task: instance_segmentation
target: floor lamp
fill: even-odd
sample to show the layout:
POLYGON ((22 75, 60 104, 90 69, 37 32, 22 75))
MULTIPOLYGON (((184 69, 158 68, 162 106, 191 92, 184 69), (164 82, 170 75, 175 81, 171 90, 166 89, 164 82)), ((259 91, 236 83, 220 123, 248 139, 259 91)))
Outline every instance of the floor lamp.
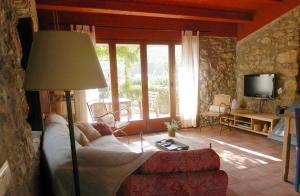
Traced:
POLYGON ((31 48, 25 79, 25 90, 32 91, 46 90, 50 91, 54 91, 58 90, 65 91, 70 137, 71 150, 74 182, 75 194, 78 196, 80 195, 80 186, 74 135, 70 90, 78 90, 99 88, 103 88, 107 86, 105 79, 96 54, 95 49, 90 38, 87 34, 65 31, 41 31, 34 34, 33 42, 31 48))

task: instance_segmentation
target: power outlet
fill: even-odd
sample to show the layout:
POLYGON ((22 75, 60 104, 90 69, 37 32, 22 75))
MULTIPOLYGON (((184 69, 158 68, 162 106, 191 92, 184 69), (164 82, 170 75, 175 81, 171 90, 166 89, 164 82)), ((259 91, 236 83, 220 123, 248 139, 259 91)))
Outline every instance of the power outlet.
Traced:
POLYGON ((0 171, 0 196, 4 196, 6 192, 6 190, 10 182, 11 178, 11 173, 10 168, 8 162, 9 161, 5 161, 3 165, 1 166, 0 171))

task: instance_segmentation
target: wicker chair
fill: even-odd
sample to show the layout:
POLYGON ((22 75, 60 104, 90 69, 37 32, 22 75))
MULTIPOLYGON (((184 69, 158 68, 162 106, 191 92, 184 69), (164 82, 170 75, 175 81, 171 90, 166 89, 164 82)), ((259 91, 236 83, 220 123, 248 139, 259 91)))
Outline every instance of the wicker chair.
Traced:
POLYGON ((158 92, 149 91, 148 93, 149 101, 149 109, 150 111, 154 111, 156 115, 157 118, 159 118, 159 113, 158 100, 158 96, 159 96, 158 92))
POLYGON ((125 131, 124 133, 124 128, 129 125, 129 118, 127 114, 127 121, 117 120, 116 115, 118 112, 119 114, 123 111, 126 111, 128 115, 129 113, 129 112, 127 108, 123 108, 117 111, 113 111, 113 112, 108 111, 107 107, 104 101, 102 100, 97 100, 95 101, 87 102, 87 106, 93 122, 104 122, 106 123, 112 128, 113 132, 114 135, 118 133, 120 133, 127 137, 128 142, 129 144, 129 138, 127 133, 125 131))
MULTIPOLYGON (((230 116, 231 109, 230 105, 231 101, 231 96, 229 95, 222 94, 218 94, 214 96, 213 103, 208 103, 202 102, 200 103, 204 104, 208 106, 208 111, 202 112, 200 114, 200 119, 203 118, 206 122, 208 124, 211 126, 213 125, 213 120, 217 119, 220 126, 220 134, 221 136, 221 131, 225 128, 230 128, 229 124, 230 122, 229 118, 225 118, 230 116), (221 121, 221 117, 222 119, 222 124, 221 121)), ((200 132, 201 130, 201 123, 200 125, 200 132)))

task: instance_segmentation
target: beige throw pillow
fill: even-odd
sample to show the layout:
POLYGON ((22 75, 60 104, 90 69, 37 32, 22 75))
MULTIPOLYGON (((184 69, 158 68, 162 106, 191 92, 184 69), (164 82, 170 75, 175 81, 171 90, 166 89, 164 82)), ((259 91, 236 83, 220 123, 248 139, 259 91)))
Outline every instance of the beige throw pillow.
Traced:
POLYGON ((78 122, 80 123, 76 123, 76 125, 82 132, 87 138, 89 141, 93 141, 98 138, 101 137, 100 133, 90 124, 85 122, 78 122))
MULTIPOLYGON (((82 146, 88 146, 89 142, 89 141, 86 137, 77 126, 74 125, 74 139, 82 146)), ((69 129, 66 125, 66 129, 65 130, 68 135, 69 135, 69 129)))
POLYGON ((77 141, 80 145, 84 146, 88 146, 89 145, 89 141, 86 136, 82 133, 81 132, 79 140, 77 141))
POLYGON ((88 146, 89 142, 89 140, 87 138, 75 124, 74 126, 74 135, 75 139, 80 145, 84 146, 88 146))

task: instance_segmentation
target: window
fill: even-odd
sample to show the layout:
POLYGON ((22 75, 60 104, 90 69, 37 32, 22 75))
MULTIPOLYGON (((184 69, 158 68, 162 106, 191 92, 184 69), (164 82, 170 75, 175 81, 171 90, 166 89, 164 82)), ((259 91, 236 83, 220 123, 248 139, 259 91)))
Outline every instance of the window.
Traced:
POLYGON ((118 74, 118 82, 119 104, 120 108, 128 107, 128 112, 124 112, 121 114, 121 118, 126 117, 127 119, 127 115, 130 120, 138 120, 142 119, 142 96, 141 77, 141 73, 140 50, 140 46, 137 44, 117 44, 116 47, 117 64, 118 74))
POLYGON ((168 49, 168 45, 147 45, 147 49, 148 81, 149 113, 149 119, 168 117, 170 116, 170 107, 169 84, 169 64, 168 60, 169 58, 168 49))
POLYGON ((97 44, 96 47, 96 51, 100 64, 101 67, 107 84, 107 88, 99 89, 98 88, 97 96, 93 95, 98 99, 110 99, 111 101, 111 83, 110 68, 109 49, 109 45, 107 44, 97 44))

